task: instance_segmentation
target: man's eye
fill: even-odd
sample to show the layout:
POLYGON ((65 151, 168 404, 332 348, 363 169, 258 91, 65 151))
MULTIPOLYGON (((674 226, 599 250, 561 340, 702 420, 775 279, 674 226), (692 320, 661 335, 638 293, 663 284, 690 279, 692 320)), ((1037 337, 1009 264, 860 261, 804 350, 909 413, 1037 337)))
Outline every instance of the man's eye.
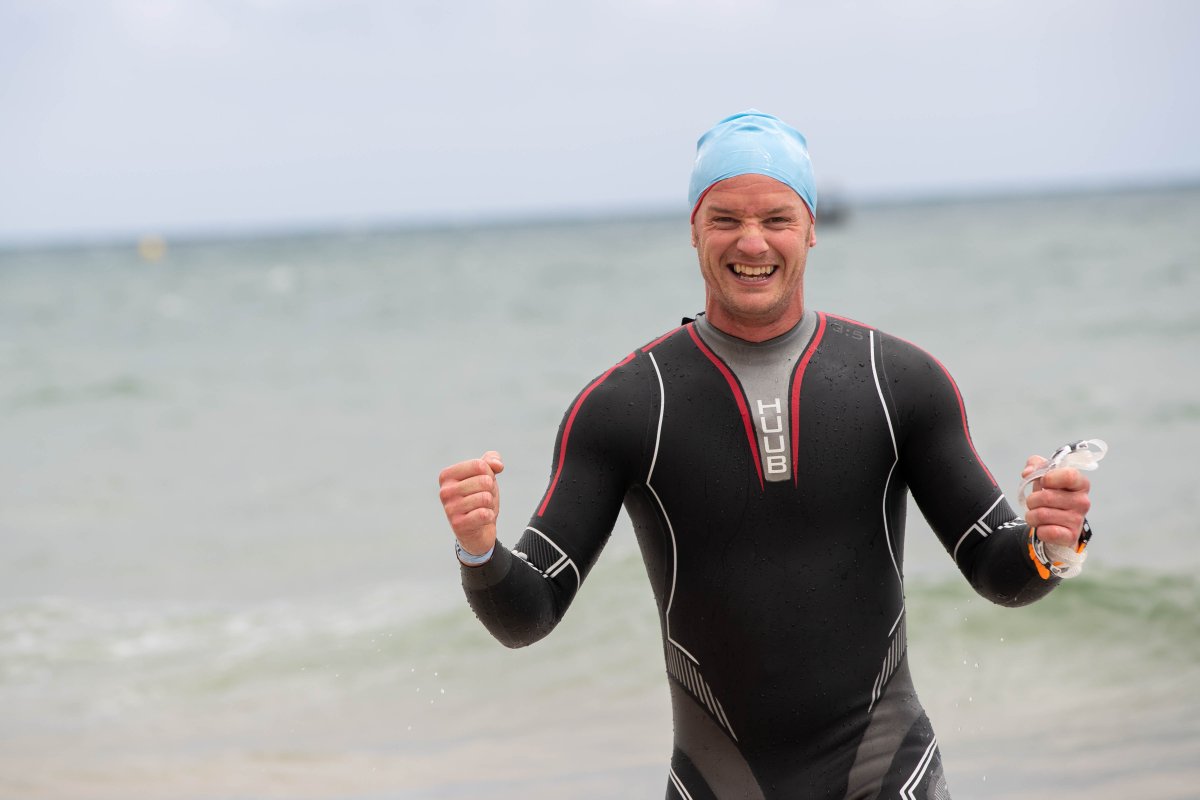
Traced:
POLYGON ((766 220, 765 224, 775 227, 785 226, 791 223, 791 219, 787 217, 773 217, 766 220))

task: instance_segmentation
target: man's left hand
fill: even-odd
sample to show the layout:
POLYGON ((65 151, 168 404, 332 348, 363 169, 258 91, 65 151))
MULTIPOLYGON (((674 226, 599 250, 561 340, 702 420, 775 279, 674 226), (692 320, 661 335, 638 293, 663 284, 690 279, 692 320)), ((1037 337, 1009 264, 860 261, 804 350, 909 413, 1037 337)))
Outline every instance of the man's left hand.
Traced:
MULTIPOLYGON (((1078 469, 1066 467, 1052 470, 1033 482, 1033 492, 1027 497, 1025 519, 1031 527, 1036 527, 1038 538, 1044 542, 1076 548, 1081 534, 1084 519, 1090 508, 1089 490, 1091 482, 1078 469)), ((1047 462, 1041 456, 1030 456, 1022 473, 1023 478, 1047 462)))

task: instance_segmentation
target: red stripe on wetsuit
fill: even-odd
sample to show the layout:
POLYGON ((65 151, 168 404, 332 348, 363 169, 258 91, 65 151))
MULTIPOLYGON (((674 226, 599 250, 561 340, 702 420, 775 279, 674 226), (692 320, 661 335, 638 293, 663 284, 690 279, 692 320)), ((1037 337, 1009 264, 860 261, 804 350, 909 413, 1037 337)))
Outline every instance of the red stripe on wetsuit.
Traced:
POLYGON ((799 416, 799 405, 801 386, 804 373, 815 351, 822 339, 825 331, 826 317, 825 313, 817 312, 818 320, 817 328, 811 340, 799 362, 792 377, 792 385, 790 401, 790 416, 793 476, 795 485, 798 486, 799 442, 800 437, 799 416))
POLYGON ((761 487, 765 489, 761 460, 752 422, 742 388, 733 374, 725 364, 705 345, 693 326, 688 326, 688 331, 697 347, 717 368, 726 380, 733 395, 742 419, 748 442, 750 446, 757 475, 761 487))

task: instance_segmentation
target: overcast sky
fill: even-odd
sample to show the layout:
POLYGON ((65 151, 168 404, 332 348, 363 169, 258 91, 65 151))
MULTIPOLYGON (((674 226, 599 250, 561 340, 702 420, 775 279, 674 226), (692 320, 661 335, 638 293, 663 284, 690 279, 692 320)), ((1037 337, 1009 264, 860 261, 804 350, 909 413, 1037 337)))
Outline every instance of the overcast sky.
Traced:
POLYGON ((808 134, 819 184, 853 198, 1200 179, 1200 2, 1183 0, 848 0, 824 2, 773 0, 175 0, 0 0, 0 242, 127 233, 253 229, 683 208, 695 138, 721 117, 753 106, 783 117, 808 134))

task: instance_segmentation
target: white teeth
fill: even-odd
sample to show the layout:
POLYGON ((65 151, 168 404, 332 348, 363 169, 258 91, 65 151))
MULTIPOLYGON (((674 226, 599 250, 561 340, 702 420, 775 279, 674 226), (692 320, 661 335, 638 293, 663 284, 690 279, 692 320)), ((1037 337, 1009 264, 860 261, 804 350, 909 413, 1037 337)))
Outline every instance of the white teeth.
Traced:
POLYGON ((774 267, 769 265, 754 266, 734 263, 733 270, 740 275, 754 277, 769 275, 773 272, 774 267))

